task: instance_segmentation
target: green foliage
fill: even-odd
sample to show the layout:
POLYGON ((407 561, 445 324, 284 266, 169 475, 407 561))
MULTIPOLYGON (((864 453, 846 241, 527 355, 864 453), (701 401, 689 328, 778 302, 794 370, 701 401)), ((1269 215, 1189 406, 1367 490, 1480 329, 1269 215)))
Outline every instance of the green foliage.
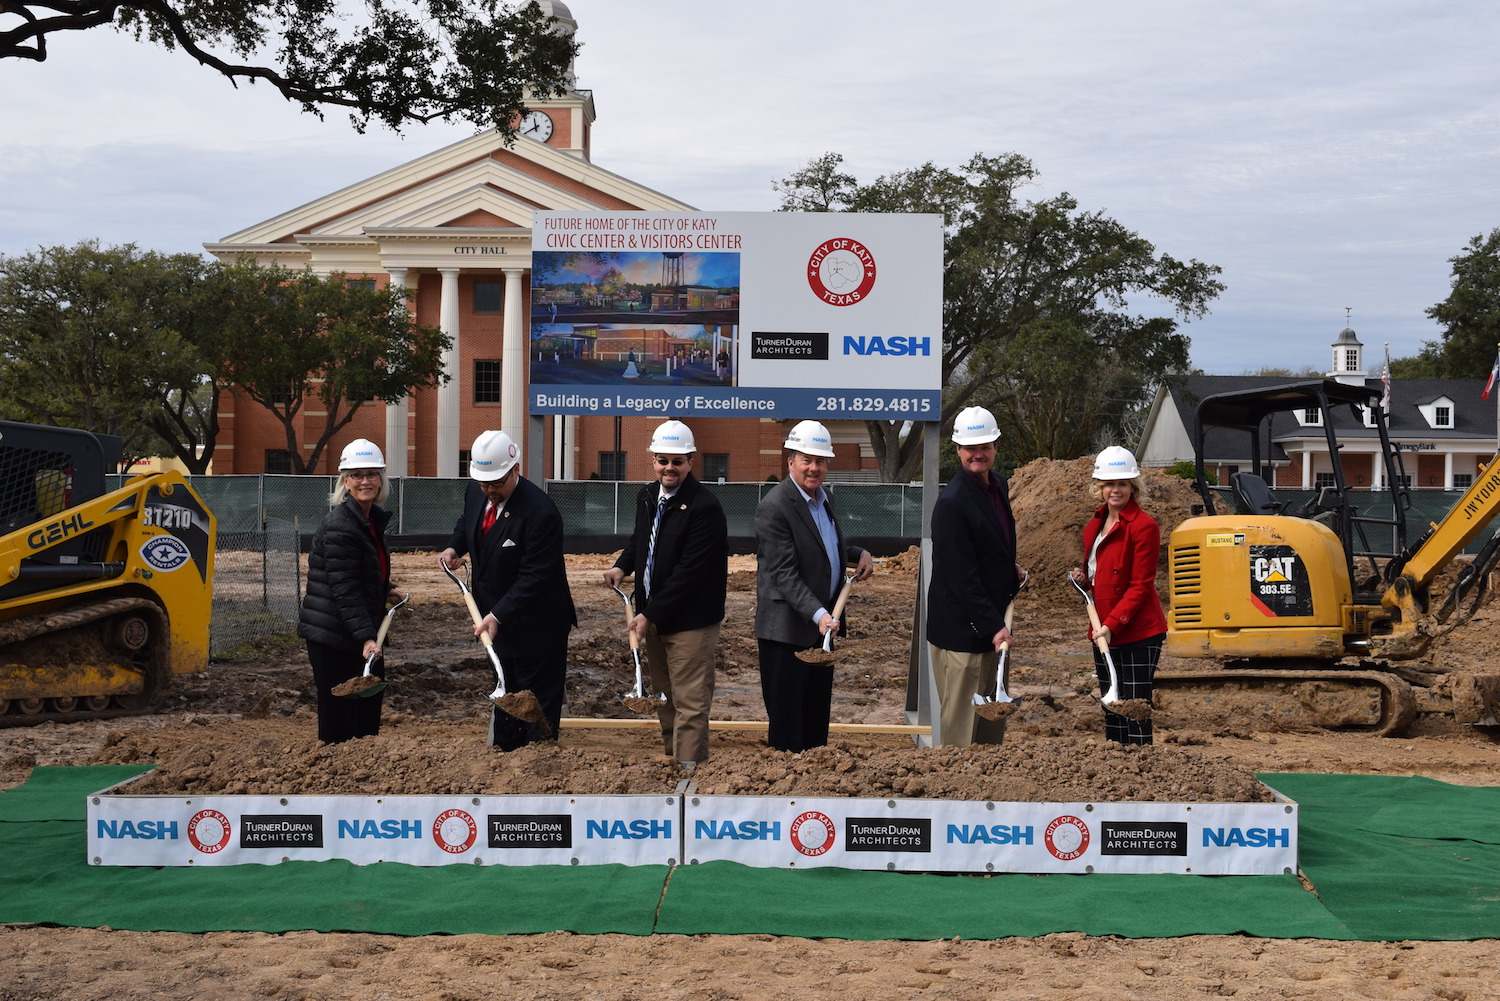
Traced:
MULTIPOLYGON (((1165 469, 1164 473, 1190 481, 1194 481, 1196 477, 1196 467, 1194 462, 1190 460, 1182 460, 1165 469)), ((1218 485, 1217 476, 1211 470, 1205 470, 1205 479, 1209 485, 1218 485)))
POLYGON ((193 291, 205 268, 202 259, 190 254, 164 255, 138 250, 133 244, 107 248, 91 240, 72 247, 51 247, 0 260, 0 394, 10 415, 30 422, 83 429, 122 437, 127 460, 168 451, 153 417, 161 402, 175 388, 192 385, 200 368, 193 346, 182 334, 190 320, 193 291))
MULTIPOLYGON (((945 219, 944 302, 942 324, 944 399, 941 421, 946 428, 960 409, 974 404, 991 408, 1003 423, 1001 449, 1017 465, 1037 456, 1070 457, 1086 450, 1097 435, 1146 402, 1146 385, 1186 368, 1188 339, 1177 331, 1177 321, 1206 315, 1209 303, 1224 289, 1217 266, 1177 260, 1100 212, 1083 211, 1068 193, 1038 201, 1022 201, 1017 192, 1038 177, 1030 161, 1014 153, 992 158, 978 153, 957 170, 927 164, 881 177, 866 185, 840 170, 842 156, 829 152, 773 186, 782 198, 780 210, 940 213, 945 219), (1155 317, 1131 313, 1134 299, 1145 296, 1172 315, 1155 317)), ((897 422, 867 421, 884 481, 907 480, 920 461, 922 429, 897 422)))
POLYGON ((1425 310, 1428 316, 1444 327, 1440 342, 1427 342, 1417 360, 1425 371, 1434 371, 1439 378, 1484 378, 1490 370, 1497 356, 1497 345, 1500 341, 1500 227, 1485 236, 1474 235, 1460 254, 1449 259, 1452 266, 1451 291, 1447 298, 1425 310))
POLYGON ((517 5, 496 0, 364 0, 354 18, 349 7, 332 0, 122 0, 17 0, 0 6, 0 12, 20 19, 0 29, 0 58, 46 60, 48 40, 57 33, 114 24, 119 30, 185 53, 233 81, 264 82, 320 118, 325 107, 346 108, 355 127, 362 131, 372 118, 395 130, 412 121, 463 120, 497 128, 512 139, 528 93, 544 96, 565 93, 577 44, 532 2, 517 5))
POLYGON ((449 378, 442 370, 442 355, 452 340, 437 328, 413 324, 407 307, 411 292, 403 288, 375 289, 337 273, 324 277, 309 272, 243 262, 218 269, 216 294, 225 307, 222 326, 201 345, 216 378, 271 412, 284 427, 294 472, 301 474, 316 469, 323 450, 367 402, 393 403, 419 388, 442 385, 449 378), (315 401, 324 413, 322 432, 311 442, 302 439, 300 415, 305 405, 315 401))

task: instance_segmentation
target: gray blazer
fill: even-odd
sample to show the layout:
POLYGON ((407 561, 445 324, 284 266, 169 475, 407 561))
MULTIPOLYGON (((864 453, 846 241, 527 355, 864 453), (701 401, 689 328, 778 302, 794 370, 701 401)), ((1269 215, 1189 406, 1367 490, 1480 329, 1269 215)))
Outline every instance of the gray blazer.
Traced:
MULTIPOLYGON (((842 580, 831 580, 830 565, 819 533, 800 491, 789 477, 768 492, 756 508, 755 523, 758 563, 755 632, 758 639, 767 639, 809 648, 822 644, 822 636, 810 617, 821 607, 831 612, 842 580)), ((824 508, 834 521, 840 551, 846 564, 857 564, 864 550, 857 546, 846 546, 830 501, 824 508)))

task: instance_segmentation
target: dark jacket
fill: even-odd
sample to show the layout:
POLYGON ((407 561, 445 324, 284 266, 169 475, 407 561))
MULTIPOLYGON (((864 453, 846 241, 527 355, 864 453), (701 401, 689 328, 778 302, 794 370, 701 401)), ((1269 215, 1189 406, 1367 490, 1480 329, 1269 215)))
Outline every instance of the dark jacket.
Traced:
MULTIPOLYGON (((757 600, 755 618, 755 637, 809 648, 821 645, 823 637, 811 618, 820 606, 832 613, 837 592, 842 586, 842 579, 834 580, 821 537, 798 486, 789 476, 766 494, 757 507, 755 517, 757 549, 757 600)), ((831 497, 824 508, 834 522, 838 549, 845 565, 857 563, 865 550, 855 545, 846 546, 834 515, 831 497)), ((847 633, 846 617, 840 620, 840 635, 847 633)))
POLYGON ((391 514, 373 505, 367 521, 353 497, 347 497, 324 516, 315 533, 309 555, 306 595, 302 604, 297 631, 300 637, 323 645, 359 653, 365 641, 375 639, 384 614, 389 587, 389 574, 384 572, 371 527, 372 523, 380 538, 380 550, 384 549, 384 531, 391 514))
POLYGON ((933 548, 931 580, 927 596, 926 640, 941 649, 969 653, 993 652, 993 636, 1004 626, 1004 612, 1020 587, 1015 567, 1017 548, 1014 516, 1011 512, 1006 479, 991 471, 992 482, 997 484, 1004 510, 1009 514, 1009 526, 1003 526, 982 486, 961 469, 943 490, 934 507, 931 527, 933 548))
POLYGON ((717 498, 689 472, 664 509, 657 533, 648 600, 642 582, 660 491, 658 482, 643 485, 636 498, 634 529, 615 564, 628 575, 635 574, 634 606, 664 635, 721 623, 725 615, 728 545, 726 516, 717 498))
MULTIPOLYGON (((1111 630, 1111 645, 1123 645, 1166 633, 1167 625, 1156 587, 1156 579, 1160 554, 1160 528, 1133 498, 1121 512, 1118 526, 1099 544, 1092 588, 1096 609, 1103 626, 1111 630)), ((1083 529, 1083 558, 1086 563, 1091 548, 1106 518, 1107 510, 1101 506, 1083 529)))
POLYGON ((473 593, 481 615, 493 613, 500 627, 493 646, 500 657, 534 655, 550 650, 559 631, 564 635, 578 622, 565 571, 562 519, 553 501, 543 490, 521 476, 493 529, 481 534, 480 525, 488 500, 476 482, 467 485, 464 510, 448 543, 458 556, 469 555, 473 568, 473 593))

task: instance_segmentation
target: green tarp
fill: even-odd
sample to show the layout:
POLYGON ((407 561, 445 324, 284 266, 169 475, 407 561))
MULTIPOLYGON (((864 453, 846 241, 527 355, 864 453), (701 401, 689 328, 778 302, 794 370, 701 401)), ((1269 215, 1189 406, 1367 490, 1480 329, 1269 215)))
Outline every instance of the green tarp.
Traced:
POLYGON ((1293 876, 1236 877, 1091 875, 948 876, 823 869, 756 869, 725 862, 688 866, 513 867, 460 865, 426 868, 393 863, 362 866, 333 861, 195 868, 100 868, 87 864, 84 797, 143 771, 140 767, 36 768, 27 783, 0 796, 0 921, 147 930, 357 931, 405 935, 480 933, 758 933, 854 939, 998 938, 1068 931, 1135 937, 1244 933, 1264 937, 1389 940, 1500 938, 1500 789, 1456 787, 1422 778, 1275 774, 1260 778, 1300 803, 1300 865, 1316 892, 1310 892, 1293 876))

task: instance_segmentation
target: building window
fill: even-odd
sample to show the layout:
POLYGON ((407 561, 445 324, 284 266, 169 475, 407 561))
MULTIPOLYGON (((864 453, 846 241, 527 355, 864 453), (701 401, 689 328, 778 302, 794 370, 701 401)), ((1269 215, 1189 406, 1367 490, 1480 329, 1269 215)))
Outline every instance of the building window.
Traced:
POLYGON ((1450 407, 1442 406, 1435 407, 1435 426, 1444 428, 1448 427, 1452 427, 1452 412, 1450 407))
POLYGON ((725 453, 703 453, 702 458, 702 480, 709 482, 729 481, 729 455, 725 453))
POLYGON ((264 453, 264 469, 267 474, 292 474, 292 466, 290 452, 285 449, 266 449, 264 453))
POLYGON ((473 403, 478 404, 499 404, 501 400, 501 392, 500 361, 493 359, 479 359, 474 361, 473 378, 473 403))
POLYGON ((1351 372, 1358 370, 1359 355, 1357 349, 1350 348, 1345 350, 1345 359, 1344 370, 1351 372))
POLYGON ((608 480, 626 480, 626 452, 599 452, 599 474, 601 479, 608 480))
POLYGON ((375 279, 366 278, 362 279, 350 279, 346 280, 346 287, 353 289, 360 289, 373 292, 376 288, 376 283, 375 279))
POLYGON ((1306 426, 1321 426, 1322 422, 1322 418, 1321 411, 1316 408, 1306 408, 1302 414, 1302 423, 1306 426))
POLYGON ((470 464, 471 450, 467 449, 462 449, 459 453, 459 463, 458 476, 465 478, 469 478, 469 468, 470 464))
POLYGON ((502 312, 503 300, 503 283, 498 281, 475 281, 473 288, 473 311, 477 314, 494 314, 502 312))
POLYGON ((1326 487, 1337 487, 1337 482, 1332 472, 1318 472, 1314 474, 1314 489, 1321 490, 1326 487))
POLYGON ((1411 488, 1412 478, 1410 474, 1406 474, 1397 477, 1396 479, 1399 486, 1403 489, 1408 490, 1411 488))
POLYGON ((1453 486, 1455 490, 1468 490, 1473 484, 1473 474, 1454 474, 1453 479, 1453 486))

